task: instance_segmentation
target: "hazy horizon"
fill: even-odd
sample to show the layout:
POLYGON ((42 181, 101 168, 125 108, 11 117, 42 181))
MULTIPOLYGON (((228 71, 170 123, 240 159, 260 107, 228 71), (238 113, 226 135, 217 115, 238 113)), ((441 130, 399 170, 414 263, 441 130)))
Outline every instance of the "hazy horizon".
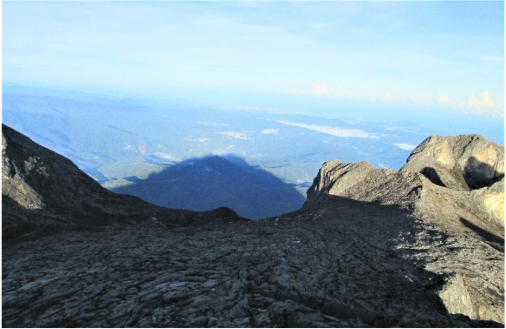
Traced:
POLYGON ((211 109, 223 111, 239 111, 284 114, 291 116, 306 116, 333 119, 339 119, 355 123, 361 123, 382 124, 403 129, 421 128, 427 132, 426 137, 433 134, 448 135, 479 134, 496 143, 504 144, 505 137, 504 126, 504 119, 469 113, 456 115, 455 110, 446 108, 417 106, 410 109, 419 109, 405 113, 397 113, 407 107, 402 104, 387 104, 363 100, 345 101, 335 104, 330 99, 306 96, 256 100, 251 97, 251 101, 245 105, 214 101, 202 101, 181 97, 156 97, 113 91, 96 92, 92 91, 53 87, 30 86, 7 83, 3 83, 3 95, 46 96, 86 102, 93 104, 107 104, 113 106, 123 104, 128 107, 135 106, 139 108, 159 109, 163 111, 193 111, 199 109, 211 109))

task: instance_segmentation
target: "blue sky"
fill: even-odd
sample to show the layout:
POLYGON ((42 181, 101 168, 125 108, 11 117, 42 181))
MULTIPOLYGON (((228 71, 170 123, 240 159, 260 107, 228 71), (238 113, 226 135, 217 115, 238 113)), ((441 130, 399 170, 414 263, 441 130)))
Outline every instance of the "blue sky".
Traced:
POLYGON ((213 95, 224 95, 239 104, 243 95, 267 95, 271 98, 316 97, 332 102, 366 101, 387 104, 413 105, 434 108, 444 107, 458 112, 503 117, 504 110, 504 2, 288 2, 120 2, 35 2, 3 1, 3 81, 11 83, 68 88, 91 91, 117 91, 157 97, 180 95, 212 101, 213 95))

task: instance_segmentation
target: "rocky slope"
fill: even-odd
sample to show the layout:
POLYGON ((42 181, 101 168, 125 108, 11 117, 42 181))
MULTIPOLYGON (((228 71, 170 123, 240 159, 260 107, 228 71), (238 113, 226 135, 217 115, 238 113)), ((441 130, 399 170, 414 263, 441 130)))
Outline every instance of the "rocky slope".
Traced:
POLYGON ((12 327, 104 327, 210 326, 215 327, 342 327, 395 326, 464 327, 503 326, 503 296, 504 252, 498 223, 483 217, 486 211, 460 210, 466 216, 464 222, 450 210, 459 208, 448 197, 473 191, 455 191, 436 185, 419 173, 407 171, 384 171, 363 163, 346 165, 333 160, 322 167, 309 193, 307 202, 300 210, 279 217, 255 222, 243 220, 226 208, 200 213, 159 208, 136 199, 109 193, 82 174, 73 164, 8 128, 3 126, 3 230, 2 325, 12 327), (450 207, 447 214, 435 216, 445 206, 429 204, 439 198, 450 207), (429 194, 434 191, 440 194, 436 198, 429 194))
POLYGON ((465 314, 474 319, 491 319, 504 323, 504 147, 488 142, 480 135, 450 137, 432 136, 415 149, 400 171, 374 168, 367 163, 346 164, 335 160, 324 164, 308 194, 308 205, 317 204, 325 207, 331 202, 328 197, 337 197, 384 205, 398 205, 410 212, 419 228, 415 234, 396 247, 406 251, 405 257, 414 258, 425 270, 443 275, 445 282, 438 293, 449 312, 465 314), (437 232, 435 240, 429 232, 437 232))
POLYGON ((2 230, 4 240, 14 240, 38 234, 56 232, 67 229, 93 229, 116 221, 125 222, 132 222, 161 217, 176 223, 187 223, 186 219, 205 220, 216 217, 216 212, 203 212, 196 215, 193 211, 169 210, 149 204, 135 197, 115 194, 107 190, 83 172, 69 160, 35 143, 25 136, 2 124, 2 230))

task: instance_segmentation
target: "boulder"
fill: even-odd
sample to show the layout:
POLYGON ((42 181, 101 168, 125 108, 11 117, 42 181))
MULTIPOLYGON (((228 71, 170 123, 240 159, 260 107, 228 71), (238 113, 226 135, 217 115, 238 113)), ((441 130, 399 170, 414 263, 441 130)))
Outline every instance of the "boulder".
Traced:
POLYGON ((425 140, 411 153, 401 171, 406 171, 419 172, 423 174, 434 183, 441 186, 457 190, 468 190, 477 189, 490 186, 499 180, 504 176, 504 146, 489 141, 479 135, 463 135, 451 137, 446 137, 434 135, 425 140))

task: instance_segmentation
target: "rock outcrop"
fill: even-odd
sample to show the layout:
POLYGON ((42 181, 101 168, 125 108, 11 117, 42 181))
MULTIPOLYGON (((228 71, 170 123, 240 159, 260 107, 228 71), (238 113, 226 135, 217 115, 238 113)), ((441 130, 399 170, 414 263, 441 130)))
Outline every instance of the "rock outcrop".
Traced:
POLYGON ((503 238, 496 222, 485 220, 479 210, 465 208, 473 197, 492 203, 489 191, 500 193, 495 184, 468 198, 469 191, 453 190, 434 184, 422 174, 408 171, 380 170, 365 163, 347 164, 332 160, 323 166, 308 194, 308 200, 300 210, 263 221, 245 221, 227 207, 201 213, 160 208, 137 199, 110 193, 84 175, 70 162, 4 126, 3 131, 3 191, 2 326, 7 327, 394 327, 504 327, 504 257, 503 238))
POLYGON ((374 202, 384 205, 398 205, 409 206, 419 186, 423 185, 423 176, 410 172, 404 172, 386 169, 378 169, 366 162, 354 163, 343 163, 338 160, 333 160, 323 164, 312 185, 307 192, 307 203, 326 203, 328 200, 327 196, 337 196, 354 200, 368 202, 374 202))
POLYGON ((403 171, 419 172, 423 174, 434 183, 441 186, 456 190, 472 190, 490 186, 504 177, 504 147, 495 143, 490 142, 480 135, 464 135, 452 137, 445 137, 433 135, 416 147, 407 160, 406 164, 400 169, 403 171))
POLYGON ((324 164, 309 191, 307 205, 313 204, 326 205, 335 197, 375 203, 382 205, 396 205, 408 211, 422 228, 420 232, 435 231, 441 233, 442 240, 428 240, 416 238, 402 245, 402 249, 412 250, 411 256, 423 262, 423 269, 444 275, 446 282, 439 294, 449 312, 465 314, 475 319, 492 319, 499 322, 504 322, 504 148, 475 135, 443 138, 439 136, 432 136, 415 149, 408 159, 406 165, 399 171, 375 168, 367 163, 346 164, 335 160, 324 164))
POLYGON ((435 135, 428 138, 417 147, 408 158, 406 163, 400 171, 420 172, 432 182, 437 185, 458 191, 473 191, 469 195, 472 203, 483 212, 482 217, 496 222, 504 227, 504 146, 499 145, 488 141, 480 135, 464 135, 452 137, 444 137, 435 135))
MULTIPOLYGON (((36 144, 26 137, 3 124, 2 129, 2 184, 3 222, 4 238, 9 238, 29 228, 55 228, 74 227, 86 217, 93 217, 101 214, 105 215, 120 214, 124 209, 117 204, 113 206, 113 199, 119 199, 77 168, 71 161, 55 153, 36 144)), ((133 198, 124 204, 136 202, 133 198)))

